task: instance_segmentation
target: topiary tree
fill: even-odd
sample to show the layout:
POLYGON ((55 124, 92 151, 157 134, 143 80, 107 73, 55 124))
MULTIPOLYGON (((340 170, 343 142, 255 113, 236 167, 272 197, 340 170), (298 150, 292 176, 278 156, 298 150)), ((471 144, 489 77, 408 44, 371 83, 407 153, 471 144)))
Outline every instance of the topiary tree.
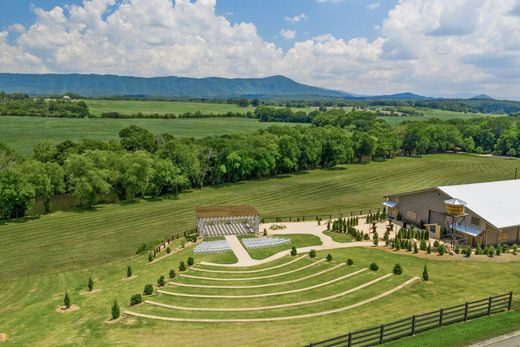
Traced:
POLYGON ((422 277, 423 281, 429 281, 429 274, 427 268, 426 264, 425 266, 424 264, 423 274, 422 272, 422 277))
POLYGON ((169 278, 172 279, 176 277, 176 274, 174 270, 172 268, 169 272, 169 278))
POLYGON ((331 262, 333 258, 331 254, 329 254, 331 253, 327 254, 326 259, 328 262, 331 262))
POLYGON ((94 282, 92 278, 90 276, 88 279, 88 291, 92 291, 94 286, 94 282))
POLYGON ((130 301, 130 305, 132 306, 140 304, 143 301, 142 296, 141 294, 135 294, 131 296, 130 301))
POLYGON ((379 266, 375 263, 371 263, 369 267, 370 270, 373 271, 377 271, 379 270, 379 266))
POLYGON ((295 246, 292 246, 290 253, 292 257, 293 256, 297 255, 297 250, 295 246))
POLYGON ((111 314, 112 320, 118 319, 120 316, 120 308, 119 308, 117 300, 114 300, 111 310, 111 314))
POLYGON ((353 265, 354 261, 352 260, 354 259, 348 258, 346 262, 346 264, 350 266, 353 265))
POLYGON ((165 286, 165 277, 162 275, 161 275, 158 280, 157 283, 159 287, 161 287, 165 286))
POLYGON ((152 284, 146 284, 144 287, 143 294, 146 295, 152 295, 154 290, 152 284))
POLYGON ((179 267, 178 268, 180 272, 182 272, 186 271, 187 267, 186 269, 186 265, 184 261, 182 261, 179 263, 179 267))
POLYGON ((71 304, 71 300, 68 294, 68 292, 66 292, 64 298, 64 305, 66 309, 70 308, 71 304))
POLYGON ((127 277, 131 277, 132 275, 132 269, 130 265, 128 265, 127 268, 127 277))
POLYGON ((194 258, 191 256, 190 255, 187 259, 187 265, 189 266, 193 266, 194 264, 194 258))
POLYGON ((374 232, 373 237, 373 242, 374 246, 378 246, 379 239, 378 234, 377 232, 374 232))
POLYGON ((316 256, 316 251, 313 249, 311 249, 309 253, 309 255, 311 258, 315 258, 316 256))
POLYGON ((403 271, 401 266, 398 262, 396 265, 395 263, 393 270, 393 274, 397 275, 401 275, 403 271))

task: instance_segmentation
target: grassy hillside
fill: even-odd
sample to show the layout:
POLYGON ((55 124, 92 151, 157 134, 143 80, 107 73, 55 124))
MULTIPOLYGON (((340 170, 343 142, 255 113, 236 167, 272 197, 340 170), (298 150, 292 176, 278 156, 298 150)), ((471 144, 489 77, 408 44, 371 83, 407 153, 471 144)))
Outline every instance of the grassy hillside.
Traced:
POLYGON ((98 206, 96 210, 60 212, 42 216, 34 220, 11 222, 0 227, 0 278, 45 272, 56 272, 66 269, 78 269, 86 265, 99 264, 132 255, 140 244, 161 240, 177 231, 194 226, 194 209, 196 205, 251 203, 257 207, 263 216, 322 213, 379 206, 385 194, 418 189, 439 185, 510 179, 514 178, 514 169, 520 166, 518 161, 459 155, 433 155, 420 158, 398 158, 384 162, 374 162, 364 165, 347 165, 328 170, 315 170, 302 174, 207 188, 197 190, 161 200, 98 206))
POLYGON ((55 143, 67 140, 77 141, 86 138, 105 140, 116 138, 120 129, 133 124, 146 128, 155 134, 168 133, 176 136, 201 137, 212 135, 250 132, 270 126, 275 123, 261 123, 253 119, 231 118, 178 119, 87 119, 63 118, 15 117, 0 117, 0 141, 8 144, 16 150, 26 156, 31 156, 33 145, 42 141, 49 141, 55 143))

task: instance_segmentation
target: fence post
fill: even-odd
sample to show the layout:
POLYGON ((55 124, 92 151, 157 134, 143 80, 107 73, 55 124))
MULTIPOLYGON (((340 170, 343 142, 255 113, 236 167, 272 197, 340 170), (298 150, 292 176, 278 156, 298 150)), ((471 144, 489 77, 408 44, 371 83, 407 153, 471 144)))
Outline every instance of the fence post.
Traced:
POLYGON ((352 332, 349 332, 348 339, 348 347, 351 347, 352 345, 352 332))
POLYGON ((464 317, 464 321, 467 321, 468 313, 468 307, 469 305, 467 301, 465 304, 464 317))
POLYGON ((379 344, 383 344, 384 340, 384 325, 383 323, 380 327, 380 333, 379 344))
POLYGON ((415 335, 415 322, 416 318, 414 314, 412 317, 412 323, 411 334, 412 336, 415 335))
POLYGON ((488 302, 488 308, 487 315, 489 316, 491 314, 492 298, 493 297, 489 297, 488 302))
POLYGON ((441 327, 443 322, 443 310, 441 307, 440 311, 439 322, 439 327, 441 327))
POLYGON ((510 292, 509 295, 508 307, 508 311, 510 311, 512 307, 512 300, 513 292, 510 292))

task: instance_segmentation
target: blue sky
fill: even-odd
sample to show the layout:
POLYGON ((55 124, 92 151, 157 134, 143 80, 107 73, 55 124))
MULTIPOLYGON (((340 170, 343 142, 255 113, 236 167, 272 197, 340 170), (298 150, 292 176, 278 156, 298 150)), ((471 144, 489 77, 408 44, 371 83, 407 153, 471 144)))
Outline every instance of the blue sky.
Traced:
POLYGON ((177 75, 182 76, 260 77, 281 74, 303 83, 361 94, 381 94, 409 92, 432 96, 465 97, 484 93, 497 97, 520 99, 520 0, 219 0, 0 0, 0 72, 92 73, 149 76, 177 75))

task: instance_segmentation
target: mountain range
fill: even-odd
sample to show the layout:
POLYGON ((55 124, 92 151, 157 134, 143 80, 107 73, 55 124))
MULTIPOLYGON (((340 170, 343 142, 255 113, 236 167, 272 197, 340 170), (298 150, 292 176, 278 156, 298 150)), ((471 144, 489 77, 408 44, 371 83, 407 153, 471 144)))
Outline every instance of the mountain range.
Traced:
POLYGON ((149 78, 111 75, 81 74, 26 74, 0 73, 0 91, 11 93, 26 93, 32 95, 63 95, 69 93, 74 93, 87 97, 117 97, 154 98, 170 98, 174 99, 183 98, 206 99, 217 98, 292 98, 314 99, 323 98, 358 99, 365 99, 423 100, 428 98, 410 93, 374 96, 359 96, 345 92, 305 85, 283 76, 274 76, 262 78, 224 78, 216 77, 200 78, 178 77, 174 76, 149 78))

